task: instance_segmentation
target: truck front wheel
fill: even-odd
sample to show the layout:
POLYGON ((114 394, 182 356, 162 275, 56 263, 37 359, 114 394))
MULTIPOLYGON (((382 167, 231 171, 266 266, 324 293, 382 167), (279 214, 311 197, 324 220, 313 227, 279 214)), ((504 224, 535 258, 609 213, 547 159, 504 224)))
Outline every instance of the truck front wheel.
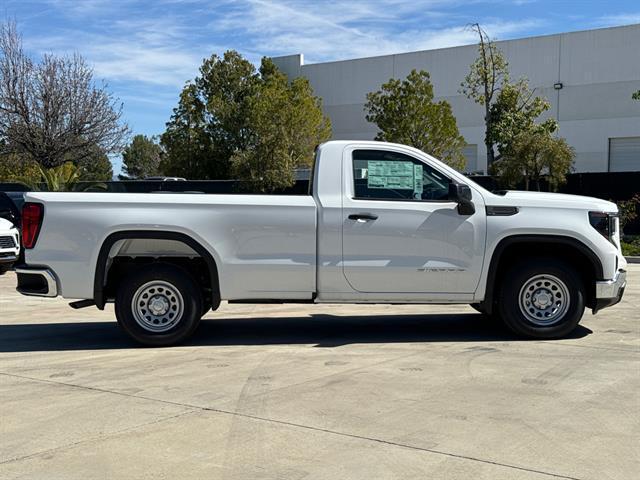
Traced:
POLYGON ((191 335, 198 325, 201 315, 203 302, 201 292, 193 278, 184 270, 176 266, 167 264, 157 264, 144 267, 133 275, 122 280, 116 296, 115 311, 118 322, 128 335, 141 344, 148 346, 169 346, 183 341, 191 335))
POLYGON ((500 317, 510 329, 521 336, 544 339, 564 337, 575 329, 582 317, 585 307, 585 286, 576 270, 570 264, 551 258, 536 258, 526 261, 520 262, 507 271, 501 282, 498 306, 500 317))

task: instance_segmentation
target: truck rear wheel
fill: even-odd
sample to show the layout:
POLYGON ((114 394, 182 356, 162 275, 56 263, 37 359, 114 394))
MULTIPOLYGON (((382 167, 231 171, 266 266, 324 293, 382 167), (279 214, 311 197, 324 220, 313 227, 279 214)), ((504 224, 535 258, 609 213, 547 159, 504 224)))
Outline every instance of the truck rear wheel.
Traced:
POLYGON ((115 303, 115 311, 118 322, 128 335, 141 344, 148 346, 169 346, 183 341, 191 335, 198 325, 203 307, 202 293, 190 274, 177 266, 166 264, 155 264, 143 268, 133 275, 124 279, 117 292, 115 303))
POLYGON ((570 264, 551 258, 537 258, 517 263, 502 277, 498 306, 500 317, 510 329, 521 336, 544 339, 564 337, 576 328, 583 315, 585 307, 585 287, 579 275, 570 264))

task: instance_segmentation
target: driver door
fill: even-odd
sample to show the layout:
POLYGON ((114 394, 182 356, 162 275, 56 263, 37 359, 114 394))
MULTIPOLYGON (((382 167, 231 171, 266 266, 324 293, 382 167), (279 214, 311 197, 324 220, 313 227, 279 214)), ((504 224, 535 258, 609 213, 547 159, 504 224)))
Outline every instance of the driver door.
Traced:
POLYGON ((343 274, 354 291, 373 293, 474 293, 477 286, 483 262, 485 235, 485 219, 482 199, 477 192, 473 193, 477 208, 473 215, 459 215, 456 202, 449 200, 449 186, 451 179, 433 166, 409 154, 392 149, 376 148, 353 148, 346 150, 343 160, 344 183, 343 188, 343 274))

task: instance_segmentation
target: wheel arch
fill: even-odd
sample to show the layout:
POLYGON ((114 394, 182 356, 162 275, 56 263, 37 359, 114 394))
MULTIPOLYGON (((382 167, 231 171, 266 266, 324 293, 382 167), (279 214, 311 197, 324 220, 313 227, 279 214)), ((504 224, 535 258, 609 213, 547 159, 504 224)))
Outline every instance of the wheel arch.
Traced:
POLYGON ((118 242, 122 240, 131 240, 136 239, 146 240, 150 239, 157 240, 169 240, 182 243, 190 248, 198 254, 204 261, 208 270, 210 286, 212 292, 211 305, 215 310, 220 302, 219 275, 217 265, 214 256, 202 244, 192 237, 184 233, 168 231, 130 230, 125 230, 112 233, 105 238, 100 248, 97 259, 94 277, 93 298, 96 306, 102 310, 107 302, 105 291, 108 270, 107 263, 112 247, 118 242))
MULTIPOLYGON (((507 261, 520 251, 529 245, 533 247, 532 255, 543 255, 562 258, 562 254, 569 254, 568 261, 587 261, 578 265, 579 272, 583 277, 594 281, 603 279, 603 264, 593 250, 579 240, 571 237, 552 235, 526 235, 514 235, 503 238, 496 246, 492 254, 488 269, 485 294, 482 306, 488 313, 492 313, 496 297, 497 287, 504 272, 507 261)), ((594 283, 586 284, 587 298, 587 306, 591 304, 595 298, 594 283)))

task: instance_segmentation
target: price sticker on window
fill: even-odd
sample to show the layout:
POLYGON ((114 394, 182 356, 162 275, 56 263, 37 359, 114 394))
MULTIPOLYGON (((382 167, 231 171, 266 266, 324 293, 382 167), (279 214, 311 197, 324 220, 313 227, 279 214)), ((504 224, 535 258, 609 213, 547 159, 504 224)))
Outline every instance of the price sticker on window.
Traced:
POLYGON ((405 190, 413 191, 413 198, 420 198, 423 190, 422 179, 422 165, 416 165, 412 162, 394 161, 368 161, 367 170, 367 186, 371 189, 382 189, 405 190))

